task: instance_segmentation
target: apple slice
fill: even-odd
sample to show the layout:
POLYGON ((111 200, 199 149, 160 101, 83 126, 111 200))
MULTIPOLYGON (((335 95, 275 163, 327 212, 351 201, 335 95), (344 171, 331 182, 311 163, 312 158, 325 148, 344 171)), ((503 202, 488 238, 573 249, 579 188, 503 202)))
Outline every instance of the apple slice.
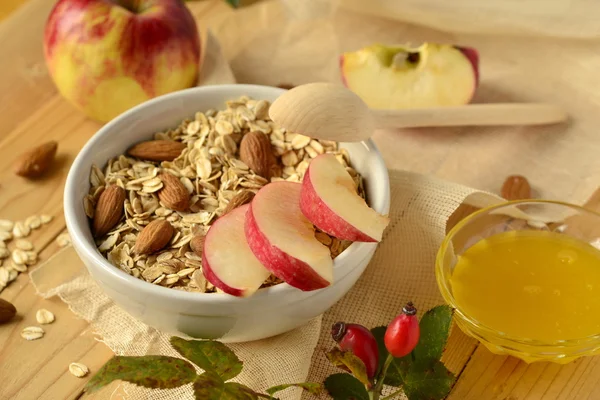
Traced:
POLYGON ((316 226, 323 231, 339 239, 360 242, 381 242, 383 232, 390 221, 388 217, 380 214, 368 206, 364 199, 358 195, 352 178, 345 169, 332 154, 324 154, 318 156, 311 161, 302 183, 300 206, 303 214, 316 226))
POLYGON ((205 278, 216 287, 231 295, 241 297, 248 297, 258 290, 265 280, 269 277, 270 273, 253 254, 246 241, 244 230, 245 218, 249 205, 243 205, 219 218, 209 229, 205 238, 202 257, 202 268, 205 278))
POLYGON ((417 48, 409 48, 401 46, 387 46, 376 44, 354 52, 344 53, 340 59, 340 68, 344 84, 361 98, 369 107, 377 109, 397 109, 463 105, 470 102, 478 85, 479 65, 478 53, 475 49, 450 45, 426 43, 417 48))
POLYGON ((300 210, 300 203, 301 183, 281 181, 270 183, 259 190, 249 207, 246 217, 245 231, 247 243, 258 260, 274 275, 300 290, 309 291, 323 288, 331 284, 333 277, 333 264, 329 249, 318 241, 315 237, 314 227, 300 210))

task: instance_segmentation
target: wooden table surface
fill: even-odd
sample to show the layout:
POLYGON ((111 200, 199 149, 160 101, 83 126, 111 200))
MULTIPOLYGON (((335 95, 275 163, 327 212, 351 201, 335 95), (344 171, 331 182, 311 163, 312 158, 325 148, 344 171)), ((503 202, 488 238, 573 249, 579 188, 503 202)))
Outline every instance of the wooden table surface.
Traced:
MULTIPOLYGON (((29 0, 0 23, 0 172, 0 219, 22 220, 33 214, 48 214, 54 216, 53 221, 30 236, 42 262, 60 250, 54 239, 66 229, 62 211, 62 193, 64 181, 70 164, 81 147, 101 125, 82 115, 60 97, 46 72, 42 55, 42 32, 45 20, 53 1, 43 0, 29 0), (36 143, 52 139, 59 141, 58 161, 47 178, 32 183, 15 176, 10 169, 14 156, 36 143)), ((74 377, 67 370, 68 363, 75 361, 85 363, 94 373, 113 355, 112 351, 94 336, 86 322, 76 317, 59 298, 45 300, 36 294, 27 274, 21 274, 16 281, 0 293, 0 297, 13 303, 18 308, 18 315, 12 322, 0 326, 0 399, 73 399, 78 397, 87 380, 74 377), (35 311, 44 307, 55 313, 57 321, 49 327, 44 339, 29 342, 22 339, 20 333, 24 326, 35 325, 35 311)), ((480 400, 493 399, 513 400, 522 399, 600 399, 600 357, 585 358, 564 366, 547 363, 526 364, 511 357, 496 356, 466 337, 458 330, 454 330, 445 359, 459 378, 450 395, 451 400, 474 399, 480 400)), ((233 11, 223 4, 201 3, 189 6, 198 20, 208 20, 233 11)), ((1 0, 0 18, 8 13, 20 0, 1 0)), ((104 390, 93 398, 121 398, 122 394, 104 390)), ((597 197, 592 205, 597 206, 600 202, 597 197)))

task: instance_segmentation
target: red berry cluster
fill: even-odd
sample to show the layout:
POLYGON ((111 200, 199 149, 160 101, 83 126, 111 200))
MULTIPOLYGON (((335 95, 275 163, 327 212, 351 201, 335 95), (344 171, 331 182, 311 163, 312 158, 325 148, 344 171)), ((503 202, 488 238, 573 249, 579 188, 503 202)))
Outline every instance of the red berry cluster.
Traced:
MULTIPOLYGON (((366 368, 367 376, 371 379, 376 375, 380 356, 376 340, 370 330, 359 324, 347 324, 343 322, 338 322, 332 326, 332 337, 338 344, 342 351, 350 351, 357 357, 362 360, 366 368)), ((403 312, 395 318, 387 327, 384 338, 385 347, 393 357, 403 357, 412 352, 419 340, 420 331, 418 320, 416 316, 417 311, 411 301, 403 308, 403 312)))

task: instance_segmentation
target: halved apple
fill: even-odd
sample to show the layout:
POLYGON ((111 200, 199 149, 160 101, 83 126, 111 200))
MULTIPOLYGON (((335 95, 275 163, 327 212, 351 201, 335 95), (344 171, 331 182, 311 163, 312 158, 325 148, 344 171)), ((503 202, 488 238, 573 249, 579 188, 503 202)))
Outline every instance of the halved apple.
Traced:
POLYGON ((329 249, 316 239, 314 227, 309 220, 305 217, 300 209, 300 203, 301 183, 281 181, 270 183, 260 189, 255 196, 247 211, 245 227, 246 240, 250 248, 256 257, 271 273, 293 286, 304 291, 311 291, 329 286, 333 279, 333 264, 329 249))
POLYGON ((462 105, 470 102, 478 85, 479 63, 476 49, 440 44, 426 43, 415 49, 402 46, 386 46, 377 44, 352 52, 344 53, 340 58, 340 65, 343 82, 350 89, 363 99, 368 106, 375 109, 396 109, 462 105))
POLYGON ((208 231, 205 239, 202 257, 202 270, 206 279, 216 287, 233 296, 246 297, 251 295, 258 290, 265 280, 269 277, 270 273, 253 254, 246 241, 244 230, 245 218, 249 205, 243 205, 217 219, 208 231))
POLYGON ((339 239, 361 242, 377 242, 381 241, 383 233, 390 221, 388 217, 380 214, 368 206, 364 199, 358 195, 352 177, 331 153, 318 156, 311 161, 308 169, 303 179, 300 202, 300 208, 303 214, 316 226, 323 231, 339 239))

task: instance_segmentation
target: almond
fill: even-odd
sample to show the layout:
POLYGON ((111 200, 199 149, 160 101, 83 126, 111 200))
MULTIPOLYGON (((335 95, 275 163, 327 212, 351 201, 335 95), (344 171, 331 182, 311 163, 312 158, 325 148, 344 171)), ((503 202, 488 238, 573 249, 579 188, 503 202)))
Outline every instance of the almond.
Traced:
POLYGON ((179 156, 186 147, 186 144, 177 141, 167 140, 152 140, 139 143, 130 148, 126 153, 130 156, 145 160, 158 161, 172 161, 179 156))
POLYGON ((173 210, 180 211, 185 211, 189 208, 190 198, 190 194, 182 182, 175 176, 169 173, 161 173, 159 177, 163 183, 163 188, 158 191, 158 196, 163 205, 173 210))
POLYGON ((261 132, 254 131, 246 134, 242 139, 240 145, 240 159, 247 165, 257 174, 267 179, 271 179, 272 170, 276 165, 276 161, 275 156, 271 148, 269 137, 261 132))
POLYGON ((125 190, 119 186, 115 185, 110 185, 101 194, 97 202, 95 209, 93 221, 93 232, 95 237, 102 237, 114 227, 120 220, 123 215, 124 209, 124 203, 126 196, 125 190))
POLYGON ((199 256, 202 256, 204 243, 205 241, 205 235, 201 233, 196 233, 193 237, 190 242, 190 247, 195 254, 199 256))
POLYGON ((16 159, 13 167, 15 174, 23 177, 32 178, 37 177, 44 173, 49 168, 53 161, 57 151, 58 143, 55 141, 49 141, 26 152, 16 159))
POLYGON ((151 254, 161 249, 169 243, 174 233, 174 229, 170 223, 163 219, 156 219, 145 226, 138 236, 133 250, 138 254, 151 254))
POLYGON ((528 181, 524 176, 518 175, 510 175, 505 181, 502 187, 501 192, 501 196, 507 200, 516 200, 531 199, 532 197, 531 187, 528 181))
POLYGON ((8 321, 13 318, 16 314, 16 310, 15 306, 11 303, 5 300, 0 298, 0 323, 3 323, 8 321))
POLYGON ((255 193, 249 190, 243 190, 238 193, 233 197, 225 208, 222 215, 224 215, 238 207, 251 202, 255 195, 255 193))

